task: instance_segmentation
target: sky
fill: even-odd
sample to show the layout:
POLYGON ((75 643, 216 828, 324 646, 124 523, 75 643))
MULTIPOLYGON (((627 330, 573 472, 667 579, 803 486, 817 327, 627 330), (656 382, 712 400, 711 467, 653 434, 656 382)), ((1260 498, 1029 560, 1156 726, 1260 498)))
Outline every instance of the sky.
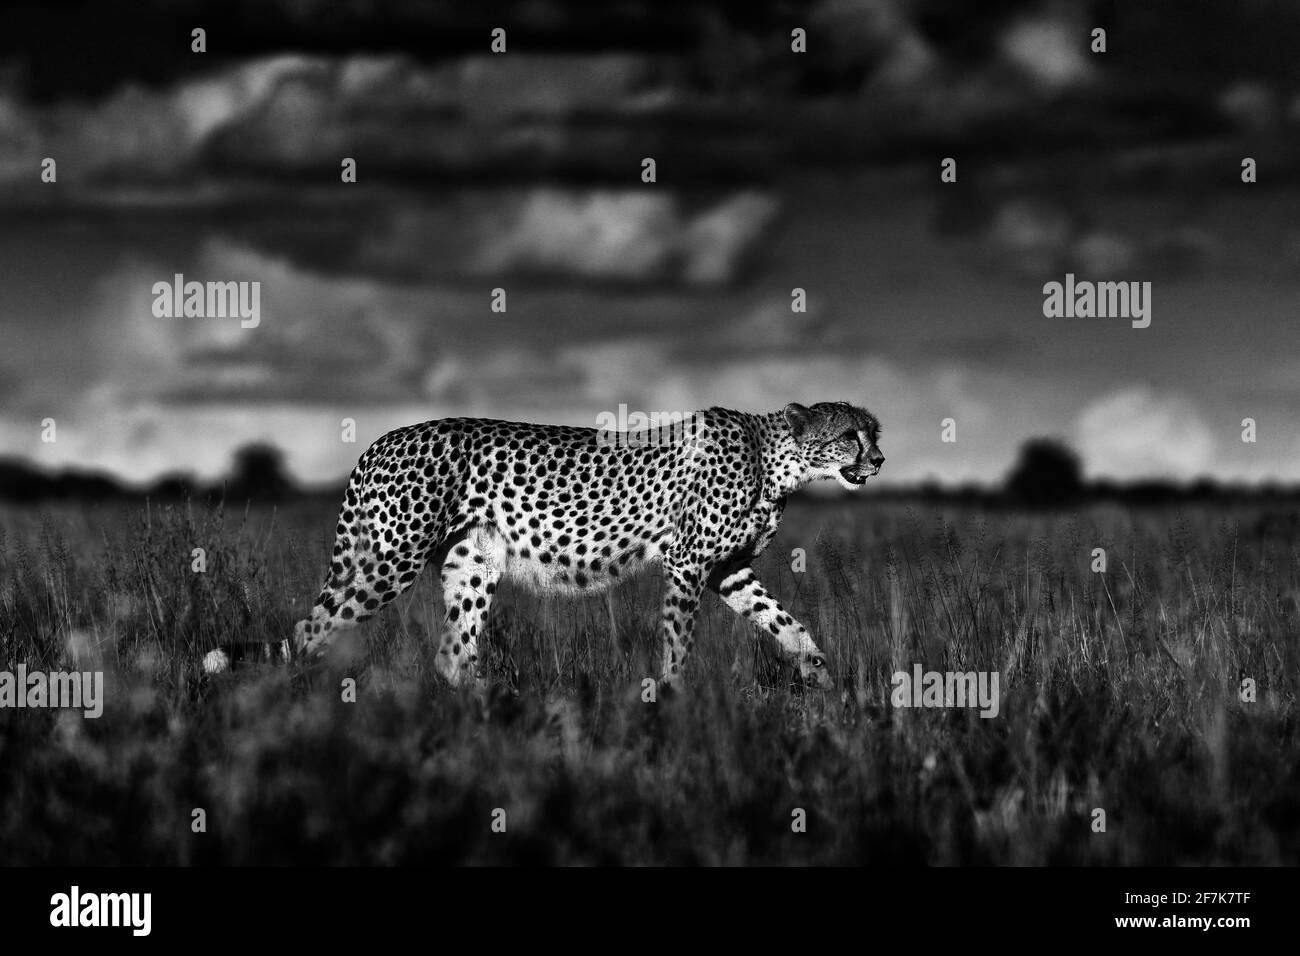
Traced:
POLYGON ((1291 424, 1299 386, 1294 328, 1300 285, 1279 278, 1228 281, 1192 275, 1153 282, 1151 327, 1136 330, 1124 319, 1049 319, 1038 280, 983 261, 983 241, 936 242, 929 237, 935 193, 903 174, 791 185, 764 261, 734 287, 645 289, 492 277, 420 285, 388 277, 376 261, 324 274, 283 256, 204 232, 183 242, 149 227, 138 237, 70 225, 6 230, 0 308, 6 319, 0 442, 5 450, 53 465, 103 468, 135 482, 183 469, 211 478, 225 470, 236 447, 258 439, 282 447, 291 471, 305 482, 327 482, 346 472, 363 446, 389 428, 430 418, 463 415, 594 425, 606 410, 685 411, 714 405, 769 412, 791 401, 846 400, 870 407, 883 420, 891 481, 996 482, 1008 469, 1021 442, 1037 434, 1064 438, 1080 451, 1091 475, 1125 478, 1159 475, 1254 480, 1299 478, 1300 447, 1291 424), (155 317, 153 286, 178 272, 192 278, 251 279, 262 283, 260 323, 244 329, 236 318, 155 317), (1246 416, 1257 420, 1258 442, 1239 439, 1246 416), (807 313, 790 310, 794 287, 807 292, 807 313), (358 445, 343 441, 343 419, 355 419, 358 445), (506 313, 491 311, 494 288, 506 292, 506 313), (40 441, 46 418, 56 420, 56 442, 40 441), (942 441, 945 419, 955 422, 955 442, 942 441))
MULTIPOLYGON (((197 73, 38 102, 0 74, 0 453, 55 467, 101 468, 135 483, 179 471, 217 478, 241 445, 266 440, 283 449, 291 474, 310 484, 338 481, 368 442, 400 424, 459 415, 590 425, 617 410, 682 413, 714 405, 766 413, 793 401, 844 400, 869 407, 884 424, 882 482, 998 483, 1026 439, 1046 435, 1070 442, 1093 477, 1300 481, 1300 361, 1294 317, 1300 313, 1300 191, 1274 170, 1287 160, 1276 129, 1261 131, 1251 87, 1224 102, 1256 136, 1109 150, 1097 137, 1041 151, 900 147, 895 157, 852 157, 880 118, 876 102, 837 101, 824 116, 766 104, 760 112, 695 99, 660 61, 627 54, 519 55, 507 67, 483 53, 430 66, 403 56, 269 54, 221 60, 197 73), (1152 322, 1044 316, 1044 285, 1067 276, 1151 283, 1152 322), (155 315, 153 287, 179 273, 189 280, 259 282, 260 320, 155 315), (1258 185, 1240 181, 1241 148, 1257 150, 1268 173, 1258 185), (341 182, 339 157, 358 156, 358 182, 341 182), (660 157, 657 182, 641 181, 643 154, 660 157), (939 161, 956 151, 957 182, 942 181, 939 161), (41 159, 57 159, 57 182, 40 182, 41 159), (793 289, 805 290, 807 311, 791 310, 793 289), (1245 418, 1255 420, 1256 442, 1241 441, 1245 418)), ((1009 27, 994 71, 944 82, 1010 99, 1022 83, 1048 95, 1091 82, 1088 63, 1056 20, 1009 27)), ((902 38, 890 69, 914 77, 936 58, 902 38)), ((926 94, 944 115, 963 108, 951 85, 926 94)))

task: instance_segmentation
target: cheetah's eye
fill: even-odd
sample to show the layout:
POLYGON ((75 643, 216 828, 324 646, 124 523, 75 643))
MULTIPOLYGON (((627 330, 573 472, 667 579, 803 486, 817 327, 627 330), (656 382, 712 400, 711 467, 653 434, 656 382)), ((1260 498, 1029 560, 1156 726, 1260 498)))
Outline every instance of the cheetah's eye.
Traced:
POLYGON ((856 441, 858 436, 856 431, 850 430, 844 433, 841 437, 842 440, 849 441, 856 441))

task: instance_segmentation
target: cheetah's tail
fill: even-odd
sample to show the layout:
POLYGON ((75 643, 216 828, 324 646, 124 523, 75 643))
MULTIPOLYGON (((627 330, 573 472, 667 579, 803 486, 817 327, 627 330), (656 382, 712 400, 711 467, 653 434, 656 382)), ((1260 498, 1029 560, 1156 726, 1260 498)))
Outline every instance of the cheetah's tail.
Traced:
POLYGON ((275 642, 239 642, 223 644, 207 653, 202 660, 202 669, 205 674, 219 674, 239 665, 256 661, 283 663, 289 661, 289 640, 275 642))
MULTIPOLYGON (((369 551, 371 543, 363 518, 362 493, 366 475, 364 455, 350 476, 344 502, 339 511, 335 548, 336 552, 326 573, 324 585, 315 603, 320 605, 330 594, 346 589, 359 574, 359 556, 369 551)), ((286 663, 290 660, 292 638, 281 641, 259 642, 235 642, 223 644, 209 651, 202 659, 202 668, 205 674, 222 673, 240 664, 257 661, 286 663)), ((299 622, 294 629, 296 640, 305 622, 299 622)))

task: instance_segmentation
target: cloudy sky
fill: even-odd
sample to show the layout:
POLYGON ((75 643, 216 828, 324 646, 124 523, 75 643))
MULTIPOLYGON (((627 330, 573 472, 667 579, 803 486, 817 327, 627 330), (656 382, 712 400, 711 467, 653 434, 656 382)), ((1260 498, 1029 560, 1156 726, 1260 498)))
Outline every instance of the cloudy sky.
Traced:
MULTIPOLYGON (((324 483, 344 475, 366 443, 399 424, 456 414, 592 425, 609 410, 684 411, 715 405, 767 412, 792 401, 847 400, 868 406, 883 420, 888 481, 999 482, 1025 438, 1046 435, 1067 439, 1097 476, 1300 480, 1300 353, 1295 323, 1300 307, 1300 191, 1292 184, 1240 183, 1241 145, 1277 159, 1290 114, 1276 90, 1234 86, 1212 105, 1231 130, 1206 144, 1162 143, 1107 152, 1089 141, 1034 154, 983 148, 958 155, 958 182, 940 182, 940 152, 911 145, 886 161, 871 156, 869 123, 882 122, 877 97, 836 102, 828 121, 767 103, 757 115, 702 99, 664 62, 632 55, 508 54, 421 64, 404 55, 249 55, 151 83, 109 82, 97 95, 38 99, 23 88, 20 60, 0 94, 0 452, 50 465, 103 468, 135 482, 178 470, 217 477, 240 445, 261 439, 279 445, 297 478, 324 483), (1152 283, 1152 325, 1135 330, 1125 318, 1045 318, 1042 285, 1066 276, 1152 283), (156 317, 152 287, 180 273, 188 280, 260 282, 260 323, 244 329, 236 318, 156 317), (831 129, 846 158, 817 159, 817 141, 831 129), (641 158, 659 158, 658 182, 641 182, 641 158), (357 158, 357 183, 340 182, 340 158, 357 158), (1257 420, 1258 442, 1241 442, 1242 419, 1257 420), (57 160, 57 182, 40 182, 43 158, 57 160), (342 441, 342 419, 356 420, 357 444, 342 441), (806 290, 807 312, 791 311, 792 289, 806 290), (955 420, 957 442, 941 442, 944 419, 955 420), (506 311, 492 311, 493 289, 505 289, 506 311), (42 421, 53 418, 57 440, 42 442, 42 421)), ((983 74, 925 81, 937 58, 920 33, 895 25, 887 65, 946 122, 972 84, 1014 106, 1013 91, 1093 84, 1067 19, 1011 24, 983 74)))

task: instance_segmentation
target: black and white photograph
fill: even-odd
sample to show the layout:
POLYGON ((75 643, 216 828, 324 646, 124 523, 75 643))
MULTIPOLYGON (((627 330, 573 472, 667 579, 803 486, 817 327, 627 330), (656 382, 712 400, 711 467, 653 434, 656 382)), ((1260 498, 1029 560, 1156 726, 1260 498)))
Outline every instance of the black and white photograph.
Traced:
POLYGON ((1019 912, 1059 933, 1242 944, 1271 923, 1259 891, 1300 864, 1300 8, 1284 0, 9 0, 0 16, 0 865, 33 903, 0 902, 3 925, 80 939, 191 938, 208 905, 255 887, 263 913, 309 911, 328 942, 331 908, 421 926, 422 893, 397 906, 382 888, 410 883, 455 909, 438 880, 541 894, 592 868, 648 906, 689 869, 683 908, 730 891, 736 923, 806 883, 808 902, 854 886, 1019 912))

